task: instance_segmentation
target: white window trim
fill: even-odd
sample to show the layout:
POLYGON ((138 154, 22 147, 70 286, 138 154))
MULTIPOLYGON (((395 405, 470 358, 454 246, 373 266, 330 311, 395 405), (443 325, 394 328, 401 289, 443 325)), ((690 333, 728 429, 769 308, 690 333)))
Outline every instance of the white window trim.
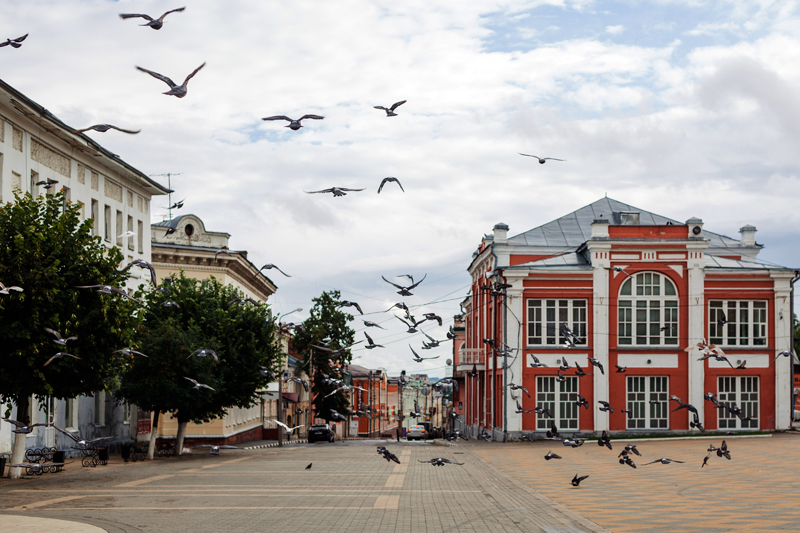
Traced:
POLYGON ((552 422, 558 427, 559 431, 572 432, 576 432, 580 431, 580 413, 581 407, 574 403, 580 393, 580 379, 576 376, 565 376, 567 380, 574 382, 576 391, 568 393, 571 399, 566 402, 574 405, 576 416, 574 419, 576 422, 576 428, 570 428, 563 424, 561 420, 574 420, 570 418, 562 417, 560 406, 562 402, 559 396, 564 393, 561 390, 562 383, 555 382, 556 376, 536 376, 536 392, 534 396, 537 406, 545 407, 544 403, 551 403, 544 400, 540 400, 539 379, 553 380, 555 383, 555 399, 552 410, 553 418, 543 415, 537 415, 535 427, 535 431, 543 432, 549 430, 552 422), (545 420, 545 427, 539 428, 539 420, 545 420))
POLYGON ((726 300, 717 299, 709 301, 708 313, 710 342, 725 347, 766 348, 768 344, 769 302, 763 299, 749 300, 726 300), (722 331, 726 333, 732 325, 738 331, 740 323, 738 319, 742 304, 747 304, 748 318, 748 344, 740 343, 741 338, 738 334, 734 337, 738 343, 732 344, 728 343, 731 337, 727 335, 720 336, 718 330, 718 316, 715 311, 720 308, 712 308, 712 303, 721 303, 723 311, 728 322, 722 326, 722 331), (765 321, 756 323, 754 320, 755 302, 764 303, 765 321), (754 332, 756 325, 762 328, 764 335, 755 336, 754 332), (728 307, 728 302, 736 302, 735 312, 731 313, 728 307), (755 339, 763 339, 763 344, 755 344, 755 339), (711 335, 712 331, 718 335, 711 335))
POLYGON ((579 346, 586 346, 588 342, 588 303, 587 299, 553 298, 546 298, 528 297, 526 301, 526 347, 544 347, 563 346, 565 341, 560 332, 562 324, 566 324, 574 334, 581 338, 581 342, 575 344, 579 346), (533 342, 530 333, 530 327, 541 322, 542 328, 541 342, 537 343, 533 342), (556 301, 555 309, 557 314, 554 321, 548 321, 546 315, 548 307, 547 301, 556 301), (567 321, 560 320, 558 311, 563 308, 558 303, 567 301, 567 321), (575 309, 583 309, 583 321, 575 322, 572 315, 575 309), (553 324, 555 343, 548 343, 548 324, 553 324), (531 318, 532 309, 540 309, 542 320, 537 320, 531 318), (535 301, 540 301, 540 306, 534 306, 530 304, 535 301), (581 302, 583 306, 575 306, 575 302, 581 302))
MULTIPOLYGON (((670 429, 669 382, 669 376, 653 375, 628 375, 625 380, 626 388, 626 409, 633 409, 632 400, 628 397, 631 393, 629 385, 631 378, 644 378, 644 390, 643 392, 645 396, 644 407, 646 415, 643 420, 645 421, 645 427, 630 427, 631 419, 626 417, 626 429, 633 431, 647 431, 656 430, 665 431, 670 429), (652 400, 660 400, 661 408, 666 416, 655 420, 666 420, 666 427, 652 426, 653 419, 652 412, 656 406, 649 403, 652 400), (666 378, 666 390, 657 392, 651 390, 650 383, 650 378, 666 378), (661 399, 655 396, 661 394, 661 399)), ((641 418, 636 420, 642 420, 641 418)))
MULTIPOLYGON (((732 415, 736 425, 735 427, 731 427, 721 428, 720 423, 722 415, 729 414, 727 409, 718 409, 717 420, 717 427, 719 431, 737 430, 746 431, 759 431, 760 427, 761 387, 762 385, 759 376, 749 376, 734 375, 730 376, 717 376, 717 395, 720 403, 734 403, 741 408, 743 403, 741 399, 741 382, 743 378, 750 378, 755 379, 758 387, 756 403, 757 422, 756 427, 742 427, 742 421, 737 416, 732 415), (736 380, 736 389, 735 396, 736 400, 732 402, 726 399, 722 395, 731 393, 720 393, 720 385, 722 378, 732 378, 736 380)), ((725 416, 725 420, 730 420, 731 418, 725 416)))
POLYGON ((617 345, 624 348, 635 347, 660 347, 672 349, 678 347, 680 335, 680 301, 676 285, 665 274, 658 272, 639 272, 629 277, 621 286, 618 294, 617 317, 617 345), (659 343, 649 343, 653 336, 649 330, 644 336, 648 340, 643 344, 638 342, 637 325, 642 322, 637 322, 637 302, 648 302, 645 308, 646 323, 646 329, 650 329, 653 324, 650 319, 651 302, 658 302, 659 319, 657 324, 659 328, 658 337, 659 343), (660 276, 660 295, 635 295, 638 279, 642 278, 647 274, 660 276), (631 335, 622 337, 623 323, 620 315, 623 309, 630 309, 630 322, 624 321, 631 326, 631 335), (622 289, 627 282, 631 282, 631 295, 622 295, 622 289), (670 283, 675 290, 675 295, 666 295, 666 283, 670 283), (667 310, 676 317, 667 324, 667 310), (667 301, 676 301, 676 306, 664 307, 667 301), (631 301, 631 307, 620 305, 624 301, 631 301), (630 338, 630 343, 622 343, 623 338, 630 338), (668 325, 671 327, 663 331, 660 329, 668 325))
POLYGON ((105 426, 105 415, 106 399, 106 395, 105 391, 97 391, 94 396, 95 401, 94 404, 95 407, 94 418, 93 420, 96 427, 101 427, 105 426))

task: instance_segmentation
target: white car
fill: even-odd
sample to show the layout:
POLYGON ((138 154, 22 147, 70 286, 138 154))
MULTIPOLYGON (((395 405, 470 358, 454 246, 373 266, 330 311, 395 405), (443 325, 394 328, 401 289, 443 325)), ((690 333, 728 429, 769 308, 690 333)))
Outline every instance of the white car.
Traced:
POLYGON ((421 425, 415 425, 410 427, 407 433, 407 441, 418 440, 422 440, 427 439, 427 433, 425 427, 421 425))

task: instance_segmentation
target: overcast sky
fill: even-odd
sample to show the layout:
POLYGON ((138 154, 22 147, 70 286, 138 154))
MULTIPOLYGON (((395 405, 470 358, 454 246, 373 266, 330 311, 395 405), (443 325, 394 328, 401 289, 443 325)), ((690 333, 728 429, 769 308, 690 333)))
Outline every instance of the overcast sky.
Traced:
MULTIPOLYGON (((453 344, 421 352, 421 333, 410 337, 386 309, 401 298, 379 276, 428 277, 405 302, 442 314, 445 327, 422 327, 441 340, 470 283, 466 269, 483 234, 503 220, 512 236, 564 215, 605 196, 678 220, 701 217, 707 230, 739 238, 738 229, 748 223, 758 227, 757 241, 766 245, 760 257, 785 266, 800 267, 797 202, 800 197, 800 10, 795 1, 643 1, 411 0, 397 1, 82 0, 1 0, 1 39, 31 33, 21 49, 0 48, 0 77, 75 128, 102 122, 144 131, 138 135, 89 133, 97 141, 146 174, 181 173, 172 180, 176 200, 187 198, 182 214, 198 214, 209 230, 231 233, 230 248, 247 251, 254 264, 274 263, 293 277, 266 271, 280 289, 270 300, 276 313, 303 307, 286 320, 305 319, 313 296, 335 287, 388 329, 369 332, 384 349, 354 351, 359 365, 442 375, 453 344), (162 95, 168 86, 133 67, 155 70, 179 82, 204 61, 183 99, 162 95), (186 5, 186 11, 169 15, 161 31, 138 26, 142 19, 120 20, 118 13, 159 14, 186 5), (296 132, 261 117, 284 114, 296 118, 308 112, 326 116, 296 132), (302 193, 333 186, 368 189, 340 198, 302 193), (392 119, 372 107, 407 99, 392 119), (409 343, 422 355, 441 357, 419 365, 410 361, 409 343), (541 165, 517 152, 567 159, 541 165), (398 176, 406 192, 391 183, 375 194, 382 177, 398 176)), ((154 198, 151 211, 159 222, 167 198, 154 198)))

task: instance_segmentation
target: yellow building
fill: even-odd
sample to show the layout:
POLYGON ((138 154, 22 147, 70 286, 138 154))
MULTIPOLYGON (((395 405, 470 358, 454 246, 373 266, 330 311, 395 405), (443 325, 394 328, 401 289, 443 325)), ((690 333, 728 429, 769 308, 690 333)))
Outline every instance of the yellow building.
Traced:
MULTIPOLYGON (((151 225, 152 263, 155 268, 158 282, 182 270, 187 277, 201 280, 213 277, 223 283, 240 289, 246 296, 263 303, 278 289, 274 283, 247 259, 247 252, 228 250, 229 233, 207 231, 201 219, 195 215, 189 214, 151 225)), ((185 445, 191 445, 201 438, 203 442, 214 444, 227 444, 262 439, 262 430, 277 400, 277 385, 273 383, 263 391, 261 404, 246 409, 235 407, 229 409, 225 416, 202 424, 189 423, 186 430, 185 445)), ((158 437, 164 439, 175 439, 179 422, 166 412, 159 420, 158 437)))

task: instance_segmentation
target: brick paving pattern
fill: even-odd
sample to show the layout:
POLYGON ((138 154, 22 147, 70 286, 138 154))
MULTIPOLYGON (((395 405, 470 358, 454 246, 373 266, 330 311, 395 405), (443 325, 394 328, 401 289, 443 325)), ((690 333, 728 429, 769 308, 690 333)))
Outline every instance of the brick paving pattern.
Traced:
POLYGON ((242 451, 223 451, 219 457, 202 454, 125 464, 116 457, 106 467, 84 468, 73 462, 64 472, 15 481, 0 479, 0 524, 10 523, 10 515, 47 518, 94 525, 112 533, 148 531, 236 532, 241 531, 374 532, 485 532, 602 533, 607 531, 500 472, 466 448, 387 440, 308 444, 242 451), (402 464, 389 463, 375 453, 377 444, 384 445, 399 456, 402 464), (467 464, 436 466, 417 462, 440 456, 467 464))
POLYGON ((567 448, 556 442, 478 444, 471 441, 460 445, 520 482, 614 533, 703 533, 800 531, 800 481, 797 474, 800 461, 800 434, 786 433, 764 438, 725 437, 732 457, 730 461, 712 454, 706 467, 700 468, 710 443, 719 448, 722 439, 639 441, 635 443, 643 457, 633 456, 637 469, 618 463, 617 456, 626 443, 612 441, 613 451, 589 441, 580 448, 567 448), (685 461, 686 463, 642 465, 662 457, 685 461), (569 483, 575 473, 590 476, 576 489, 569 483), (543 460, 548 450, 562 456, 561 460, 543 460))

